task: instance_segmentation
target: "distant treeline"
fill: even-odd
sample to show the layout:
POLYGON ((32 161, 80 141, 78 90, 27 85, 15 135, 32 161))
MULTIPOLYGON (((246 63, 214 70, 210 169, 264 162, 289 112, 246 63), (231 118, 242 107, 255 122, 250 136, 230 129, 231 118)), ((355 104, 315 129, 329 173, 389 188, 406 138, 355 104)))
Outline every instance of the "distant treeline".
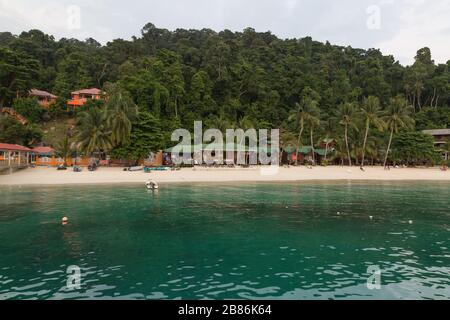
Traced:
MULTIPOLYGON (((149 22, 142 30, 141 36, 128 40, 116 39, 103 46, 95 40, 62 39, 58 41, 38 30, 24 32, 17 36, 7 32, 0 33, 0 107, 13 105, 16 96, 25 96, 30 88, 46 90, 59 96, 61 106, 74 90, 93 87, 104 88, 106 83, 115 83, 134 101, 139 111, 151 114, 161 125, 163 136, 176 127, 192 128, 194 120, 203 120, 206 126, 219 128, 234 127, 244 123, 250 127, 280 128, 285 132, 298 133, 299 124, 288 115, 296 112, 303 101, 315 100, 320 113, 321 124, 315 128, 315 139, 329 135, 323 125, 332 117, 343 104, 352 103, 357 110, 369 96, 376 97, 382 110, 387 109, 393 98, 403 98, 411 107, 415 130, 449 127, 450 120, 450 62, 436 65, 428 48, 418 49, 414 65, 404 67, 391 56, 384 55, 377 49, 364 50, 314 41, 309 37, 298 39, 281 39, 269 32, 259 33, 249 27, 242 32, 180 29, 173 31, 158 28, 149 22)), ((389 134, 385 133, 380 136, 387 142, 389 134)), ((334 125, 336 130, 343 130, 342 126, 334 125)), ((350 134, 348 140, 357 139, 350 134)), ((342 136, 342 132, 337 132, 335 136, 342 136)))

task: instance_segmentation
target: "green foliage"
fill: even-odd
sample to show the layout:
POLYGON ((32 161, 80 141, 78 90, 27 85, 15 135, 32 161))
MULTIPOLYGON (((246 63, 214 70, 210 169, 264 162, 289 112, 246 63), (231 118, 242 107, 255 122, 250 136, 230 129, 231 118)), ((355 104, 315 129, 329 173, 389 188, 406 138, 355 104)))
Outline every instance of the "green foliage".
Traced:
POLYGON ((41 121, 43 117, 46 112, 39 104, 36 98, 31 97, 29 98, 19 98, 15 99, 13 103, 13 107, 18 113, 26 118, 30 121, 35 123, 41 121))
POLYGON ((129 142, 132 125, 132 121, 136 119, 138 111, 137 107, 127 92, 122 90, 118 85, 109 84, 107 90, 108 99, 106 105, 106 111, 108 114, 108 124, 111 130, 112 136, 111 135, 112 142, 116 145, 123 145, 129 142))
MULTIPOLYGON (((367 155, 367 160, 374 162, 389 154, 387 146, 396 132, 412 126, 412 120, 416 120, 416 130, 450 127, 450 64, 436 64, 428 47, 419 49, 414 64, 404 68, 391 56, 385 56, 377 49, 365 50, 317 42, 308 37, 301 39, 280 39, 268 32, 259 33, 249 27, 241 32, 179 29, 172 32, 149 23, 142 30, 142 35, 128 40, 116 39, 103 46, 93 39, 82 41, 71 39, 56 40, 38 30, 31 30, 16 36, 9 33, 0 33, 0 107, 9 106, 17 96, 25 96, 33 86, 59 95, 57 103, 48 110, 52 120, 75 116, 65 111, 70 92, 81 88, 98 87, 109 91, 107 83, 116 84, 109 101, 89 101, 76 115, 80 120, 78 129, 87 149, 110 149, 115 145, 125 146, 132 143, 138 122, 133 114, 136 104, 140 114, 149 114, 159 122, 163 147, 169 146, 171 132, 178 128, 192 128, 194 120, 203 120, 206 127, 216 127, 222 130, 240 125, 258 128, 280 128, 285 132, 295 135, 296 144, 314 144, 317 137, 337 139, 341 150, 337 154, 357 161, 367 155), (378 132, 382 125, 381 117, 387 123, 389 131, 378 132), (93 120, 98 126, 88 125, 93 120)), ((41 120, 33 107, 21 109, 32 122, 41 120)), ((10 130, 11 140, 17 140, 16 133, 10 130)))
POLYGON ((414 115, 417 130, 435 129, 450 128, 450 108, 443 109, 443 108, 438 109, 429 107, 423 109, 414 115))
POLYGON ((131 138, 128 143, 119 146, 113 149, 111 153, 111 157, 118 159, 130 159, 136 161, 140 159, 147 158, 151 152, 155 152, 160 150, 163 148, 162 143, 162 136, 160 124, 158 119, 148 112, 140 112, 132 127, 131 138))
POLYGON ((108 116, 105 110, 97 109, 93 109, 88 112, 81 112, 77 118, 77 124, 78 134, 76 139, 80 146, 80 150, 88 155, 92 154, 93 152, 108 151, 112 148, 113 144, 111 137, 111 132, 107 122, 108 116))
POLYGON ((11 103, 13 99, 17 94, 26 95, 31 87, 38 70, 38 62, 26 54, 21 52, 16 52, 4 47, 0 47, 0 108, 11 103))
POLYGON ((392 145, 393 153, 392 158, 400 162, 410 165, 414 165, 426 163, 431 164, 439 163, 441 156, 440 152, 437 151, 434 146, 434 140, 432 136, 418 132, 400 132, 395 138, 392 145))
POLYGON ((0 117, 0 141, 5 143, 18 144, 26 146, 32 146, 41 140, 43 136, 43 132, 38 126, 30 124, 28 125, 23 125, 15 119, 8 117, 0 117))
POLYGON ((72 151, 71 144, 68 133, 66 134, 62 140, 57 143, 55 147, 56 155, 64 159, 64 165, 67 166, 67 158, 71 157, 72 151))

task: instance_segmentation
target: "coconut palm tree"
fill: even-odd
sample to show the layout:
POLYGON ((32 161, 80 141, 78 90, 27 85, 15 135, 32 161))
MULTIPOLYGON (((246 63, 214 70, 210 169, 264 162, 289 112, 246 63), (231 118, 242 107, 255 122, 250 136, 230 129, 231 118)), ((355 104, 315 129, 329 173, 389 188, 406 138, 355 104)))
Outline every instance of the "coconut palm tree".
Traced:
POLYGON ((62 158, 64 162, 63 164, 66 168, 67 166, 67 157, 68 159, 71 155, 72 151, 71 145, 68 134, 66 134, 64 138, 58 143, 57 143, 55 147, 56 155, 61 158, 62 158))
POLYGON ((111 129, 112 137, 112 143, 115 145, 122 145, 128 142, 130 138, 132 123, 137 117, 138 113, 137 107, 129 95, 125 92, 116 84, 110 84, 107 88, 108 100, 106 104, 106 108, 108 111, 108 124, 111 129))
POLYGON ((279 163, 281 164, 284 151, 286 149, 291 146, 297 145, 296 144, 296 142, 297 138, 294 132, 286 131, 283 130, 280 135, 280 147, 281 149, 279 163))
POLYGON ((316 164, 315 157, 314 136, 313 138, 314 130, 320 123, 320 110, 317 103, 311 103, 306 111, 307 111, 306 118, 306 120, 310 128, 310 139, 312 150, 313 162, 314 166, 316 164))
POLYGON ((356 124, 356 109, 354 103, 345 103, 340 105, 337 111, 336 116, 340 124, 344 126, 344 138, 346 147, 349 166, 352 166, 352 164, 349 146, 348 135, 349 128, 353 128, 358 131, 356 124))
POLYGON ((386 166, 389 154, 394 133, 396 133, 402 128, 412 128, 414 124, 414 120, 410 116, 411 112, 413 111, 411 106, 408 105, 406 100, 402 96, 398 96, 391 99, 390 104, 386 111, 384 118, 387 127, 390 131, 390 135, 383 166, 386 168, 386 166))
POLYGON ((299 132, 297 142, 297 149, 295 165, 298 165, 299 152, 301 145, 301 140, 304 129, 305 122, 310 120, 313 117, 317 117, 318 103, 313 99, 309 97, 306 97, 302 99, 301 103, 296 103, 297 110, 291 112, 288 120, 291 121, 295 120, 296 125, 299 127, 299 132))
POLYGON ((328 162, 328 157, 329 147, 330 143, 335 139, 333 139, 335 132, 335 121, 334 117, 326 117, 328 118, 322 120, 323 125, 322 128, 324 131, 323 136, 323 140, 325 143, 325 153, 324 160, 328 162))
POLYGON ((83 112, 78 115, 78 132, 76 139, 79 144, 81 150, 90 155, 94 152, 98 152, 110 150, 112 148, 113 144, 111 137, 111 131, 108 125, 108 115, 106 111, 95 108, 87 112, 83 112))
POLYGON ((224 112, 220 112, 219 115, 215 115, 211 118, 207 124, 208 127, 209 125, 209 128, 213 128, 217 129, 223 133, 226 133, 226 130, 231 128, 231 124, 230 122, 225 115, 225 113, 224 112))
POLYGON ((344 158, 345 158, 347 154, 345 144, 345 142, 341 140, 343 139, 336 139, 335 142, 335 151, 333 155, 333 160, 339 159, 342 167, 344 164, 344 158))
POLYGON ((364 121, 365 121, 365 133, 362 152, 361 168, 364 168, 366 150, 368 135, 371 125, 374 125, 379 131, 383 131, 385 127, 385 124, 382 119, 382 114, 380 106, 379 98, 372 96, 368 96, 370 97, 364 99, 363 103, 360 110, 364 121))

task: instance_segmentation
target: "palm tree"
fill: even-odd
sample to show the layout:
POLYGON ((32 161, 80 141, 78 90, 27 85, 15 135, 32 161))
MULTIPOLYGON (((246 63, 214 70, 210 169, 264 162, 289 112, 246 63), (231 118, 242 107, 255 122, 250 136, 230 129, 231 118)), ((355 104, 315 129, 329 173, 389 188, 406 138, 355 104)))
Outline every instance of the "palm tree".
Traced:
POLYGON ((381 112, 380 103, 378 98, 373 96, 369 96, 368 98, 364 99, 363 104, 361 108, 361 112, 364 120, 366 129, 365 130, 364 142, 363 144, 362 155, 361 168, 364 167, 366 150, 368 135, 370 128, 371 124, 375 125, 378 130, 382 131, 386 125, 381 118, 382 114, 381 112))
POLYGON ((225 113, 224 112, 220 112, 219 115, 214 115, 207 124, 210 128, 214 128, 217 129, 223 133, 226 133, 226 130, 230 128, 231 128, 231 126, 230 122, 225 115, 225 113))
POLYGON ((281 164, 284 151, 286 149, 291 146, 295 145, 297 138, 295 134, 295 133, 288 131, 282 131, 280 135, 280 149, 281 147, 280 158, 279 163, 281 164))
POLYGON ((64 162, 63 166, 67 167, 67 157, 68 159, 71 155, 72 151, 71 145, 68 134, 66 134, 64 138, 55 146, 56 155, 59 157, 63 158, 64 162))
POLYGON ((383 166, 386 168, 387 162, 394 133, 397 133, 399 129, 404 128, 411 128, 414 124, 414 120, 410 116, 412 111, 412 107, 408 106, 407 102, 402 96, 398 96, 390 100, 390 104, 386 112, 384 119, 386 125, 390 130, 390 136, 388 146, 386 152, 383 166))
POLYGON ((324 124, 323 127, 324 131, 324 135, 323 137, 325 144, 325 155, 324 160, 326 161, 328 160, 328 156, 329 146, 333 139, 335 125, 334 120, 336 120, 332 117, 327 117, 327 118, 323 120, 324 124))
POLYGON ((348 135, 348 131, 351 126, 356 130, 357 130, 355 115, 356 117, 356 109, 354 103, 344 103, 339 106, 336 116, 340 124, 344 126, 344 138, 346 147, 349 166, 352 166, 352 164, 349 146, 348 135))
POLYGON ((108 100, 106 104, 106 108, 108 111, 108 124, 111 129, 112 137, 112 143, 116 145, 123 145, 129 141, 132 127, 132 121, 136 119, 138 114, 138 110, 137 107, 129 95, 121 89, 118 85, 110 84, 107 89, 108 96, 108 100))
POLYGON ((292 111, 288 119, 290 121, 295 120, 296 125, 299 127, 299 132, 297 142, 297 148, 295 165, 297 165, 302 135, 303 134, 305 121, 308 121, 313 116, 314 118, 317 114, 318 107, 317 106, 317 102, 311 98, 306 97, 302 99, 301 103, 296 103, 297 109, 296 111, 292 111))
POLYGON ((315 165, 316 164, 315 157, 315 153, 314 140, 313 135, 315 127, 319 125, 320 123, 320 110, 318 107, 317 103, 311 103, 306 111, 307 111, 306 118, 307 123, 309 124, 310 130, 310 139, 312 150, 313 164, 315 165))
POLYGON ((333 158, 334 160, 339 159, 342 167, 344 164, 344 159, 346 155, 345 141, 344 143, 342 140, 343 139, 336 139, 335 142, 335 151, 333 155, 333 158))
POLYGON ((106 111, 95 108, 90 111, 80 113, 78 117, 78 133, 76 138, 80 146, 80 149, 90 156, 94 152, 98 152, 110 150, 112 148, 113 144, 111 137, 111 131, 108 125, 108 116, 106 111))

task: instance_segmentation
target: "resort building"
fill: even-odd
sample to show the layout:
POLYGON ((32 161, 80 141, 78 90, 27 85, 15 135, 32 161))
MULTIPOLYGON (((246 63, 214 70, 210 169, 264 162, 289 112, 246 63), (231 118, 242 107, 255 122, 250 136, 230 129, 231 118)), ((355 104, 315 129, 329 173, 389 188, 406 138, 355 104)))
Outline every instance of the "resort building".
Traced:
POLYGON ((31 89, 29 93, 30 98, 31 97, 35 97, 38 99, 38 103, 43 107, 47 108, 50 104, 56 102, 57 96, 54 95, 46 91, 35 89, 31 89))
MULTIPOLYGON (((322 160, 327 155, 329 159, 333 152, 333 148, 329 148, 328 150, 320 148, 314 148, 314 158, 313 155, 313 148, 310 146, 302 146, 298 151, 298 163, 312 163, 315 158, 315 164, 320 164, 322 160)), ((283 148, 283 152, 281 162, 284 164, 292 164, 296 162, 297 158, 297 149, 294 145, 283 148)))
POLYGON ((433 136, 435 141, 435 147, 438 149, 442 150, 442 155, 445 161, 446 160, 450 160, 450 155, 448 151, 444 150, 445 145, 450 142, 450 129, 436 129, 434 130, 423 130, 423 133, 428 134, 433 136))
POLYGON ((0 172, 8 169, 11 171, 15 169, 23 168, 28 166, 32 150, 26 147, 19 145, 14 144, 0 143, 0 172))
POLYGON ((39 166, 57 166, 58 164, 58 160, 55 155, 55 150, 50 147, 40 146, 32 149, 31 162, 32 163, 39 166))
POLYGON ((71 98, 68 102, 68 106, 73 110, 82 106, 89 100, 100 100, 104 94, 104 92, 99 89, 95 88, 91 88, 89 89, 84 89, 72 92, 71 94, 71 98))

